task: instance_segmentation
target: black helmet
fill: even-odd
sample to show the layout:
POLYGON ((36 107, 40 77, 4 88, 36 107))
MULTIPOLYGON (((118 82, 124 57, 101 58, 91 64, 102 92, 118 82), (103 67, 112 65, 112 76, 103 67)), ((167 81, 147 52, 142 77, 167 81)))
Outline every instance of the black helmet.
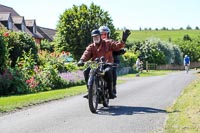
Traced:
POLYGON ((98 29, 94 29, 91 33, 91 37, 92 36, 100 35, 100 31, 98 29))

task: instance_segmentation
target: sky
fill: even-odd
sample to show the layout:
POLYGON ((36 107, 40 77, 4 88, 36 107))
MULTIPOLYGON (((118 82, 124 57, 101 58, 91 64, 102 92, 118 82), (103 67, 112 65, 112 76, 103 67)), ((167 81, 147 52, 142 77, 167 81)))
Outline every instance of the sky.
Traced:
POLYGON ((26 19, 36 19, 36 25, 48 28, 55 29, 59 19, 59 16, 64 13, 65 10, 70 8, 74 5, 78 6, 82 4, 85 4, 89 6, 92 2, 96 5, 100 6, 103 10, 108 12, 113 21, 115 28, 120 28, 120 29, 125 27, 133 30, 137 30, 141 27, 142 29, 146 28, 150 28, 154 29, 156 28, 160 29, 164 27, 169 28, 179 29, 180 27, 185 28, 189 25, 194 29, 196 26, 200 27, 200 10, 199 6, 200 4, 200 0, 0 0, 0 4, 11 7, 18 13, 26 19))

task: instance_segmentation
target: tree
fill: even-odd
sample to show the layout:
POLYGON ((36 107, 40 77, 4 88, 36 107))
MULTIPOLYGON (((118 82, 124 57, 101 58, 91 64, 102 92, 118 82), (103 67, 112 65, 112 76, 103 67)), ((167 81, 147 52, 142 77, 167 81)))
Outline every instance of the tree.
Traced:
POLYGON ((192 29, 190 25, 189 25, 185 28, 188 30, 192 30, 192 29))
POLYGON ((74 5, 73 7, 66 10, 65 11, 60 17, 59 22, 57 26, 57 32, 55 40, 55 47, 57 51, 62 51, 62 50, 71 52, 73 56, 76 60, 79 60, 82 54, 86 47, 92 40, 91 35, 91 31, 94 29, 98 29, 100 26, 105 25, 109 27, 111 31, 111 37, 112 39, 116 39, 118 35, 115 31, 114 25, 112 24, 112 20, 107 11, 102 10, 101 8, 93 3, 88 7, 84 4, 83 4, 79 6, 74 5))
POLYGON ((199 30, 199 27, 197 26, 194 28, 197 30, 199 30))
POLYGON ((183 30, 185 30, 181 27, 178 29, 183 30))
POLYGON ((168 30, 168 28, 164 27, 160 30, 168 30))
POLYGON ((185 36, 184 34, 183 40, 186 41, 192 41, 191 37, 187 34, 185 36))
POLYGON ((172 63, 177 64, 181 64, 182 62, 182 54, 180 48, 174 44, 161 41, 161 40, 154 38, 141 42, 135 42, 134 47, 133 45, 134 52, 139 52, 139 56, 141 60, 147 61, 149 62, 159 64, 157 65, 164 64, 170 64, 172 63))
POLYGON ((9 56, 12 62, 11 63, 11 67, 15 67, 18 56, 19 58, 22 57, 23 51, 28 52, 31 50, 31 52, 34 56, 34 60, 37 62, 38 61, 38 57, 37 52, 38 54, 38 49, 36 45, 36 44, 31 36, 26 33, 22 32, 16 32, 12 31, 14 32, 10 32, 8 40, 8 47, 10 48, 9 53, 10 55, 9 56))

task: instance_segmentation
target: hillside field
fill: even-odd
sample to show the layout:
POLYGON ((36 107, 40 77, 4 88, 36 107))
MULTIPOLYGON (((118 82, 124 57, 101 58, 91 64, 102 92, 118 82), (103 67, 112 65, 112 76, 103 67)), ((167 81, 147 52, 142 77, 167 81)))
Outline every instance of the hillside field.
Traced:
MULTIPOLYGON (((135 30, 131 30, 131 34, 128 39, 129 42, 137 41, 146 40, 150 38, 159 38, 164 41, 169 41, 170 37, 172 42, 178 39, 182 39, 184 35, 188 34, 191 38, 193 38, 200 37, 200 30, 157 30, 159 31, 153 30, 141 30, 143 31, 135 30)), ((120 37, 121 37, 122 31, 119 30, 115 32, 120 33, 120 37)))

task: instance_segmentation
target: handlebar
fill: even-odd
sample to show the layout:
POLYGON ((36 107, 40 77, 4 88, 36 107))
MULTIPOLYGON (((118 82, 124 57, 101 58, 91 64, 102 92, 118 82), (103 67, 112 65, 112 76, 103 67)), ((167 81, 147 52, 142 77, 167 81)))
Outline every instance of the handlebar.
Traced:
POLYGON ((119 65, 116 63, 110 63, 104 62, 90 61, 86 61, 88 62, 84 62, 84 64, 89 65, 93 64, 100 65, 110 66, 114 67, 118 67, 119 65))

